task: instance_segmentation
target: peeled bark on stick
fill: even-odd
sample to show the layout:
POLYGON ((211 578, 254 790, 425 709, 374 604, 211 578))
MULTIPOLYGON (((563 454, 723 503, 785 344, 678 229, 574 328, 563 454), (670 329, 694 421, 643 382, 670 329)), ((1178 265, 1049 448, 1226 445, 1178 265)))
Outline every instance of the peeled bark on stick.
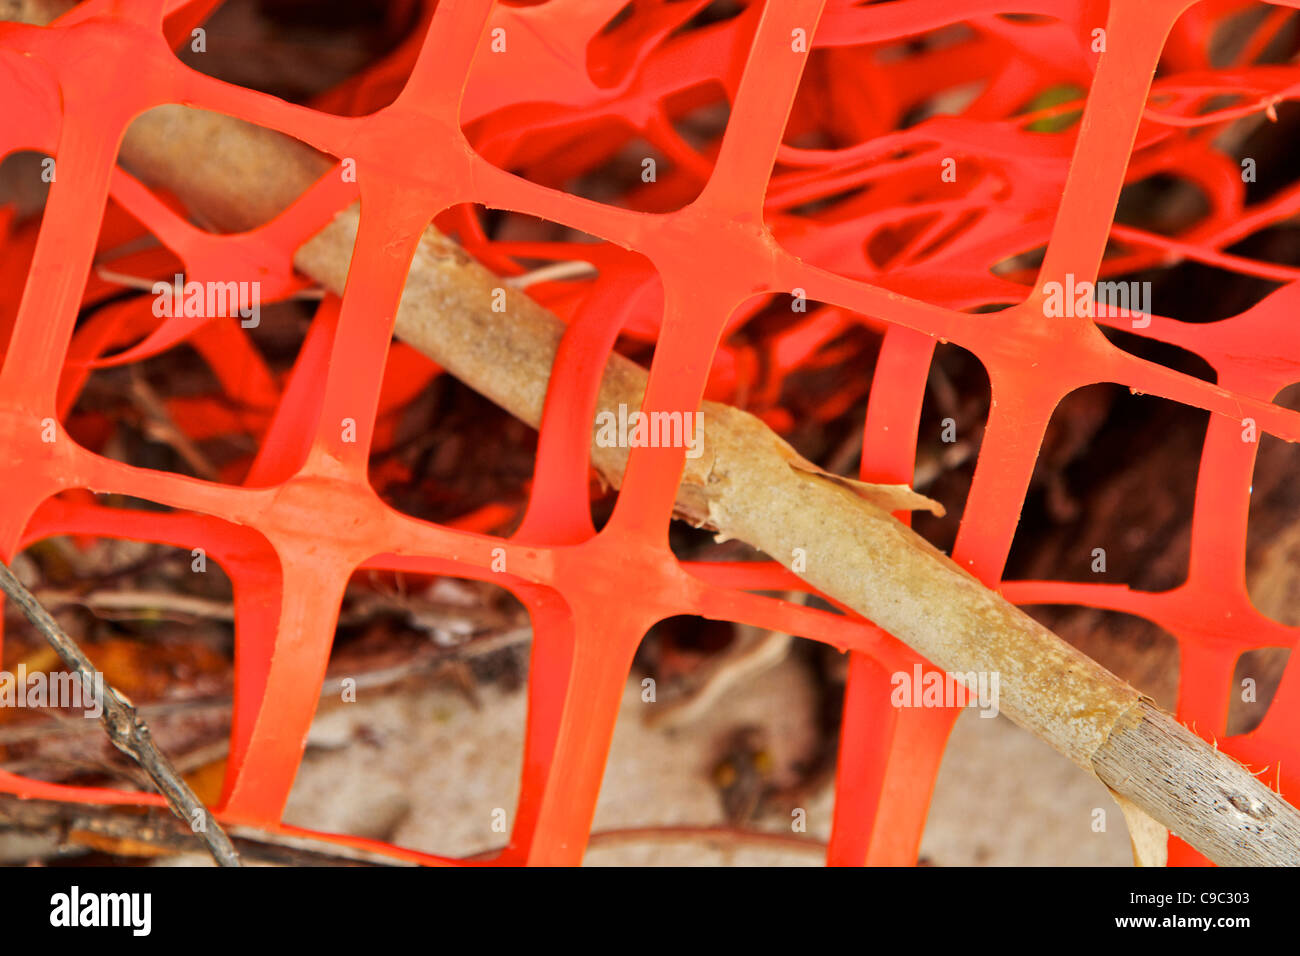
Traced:
MULTIPOLYGON (((1133 688, 1061 640, 891 516, 890 511, 927 506, 928 500, 901 487, 862 485, 821 473, 755 417, 730 406, 704 402, 704 455, 686 463, 676 501, 678 516, 758 548, 787 566, 796 547, 807 553, 802 579, 893 633, 939 667, 956 674, 983 672, 1000 674, 1002 711, 1219 864, 1300 865, 1300 813, 1236 762, 1187 730, 1133 688)), ((395 334, 519 419, 537 428, 564 323, 472 259, 460 246, 430 225, 418 244, 396 317, 395 334), (507 310, 492 312, 493 290, 505 287, 507 310)), ((137 117, 124 138, 119 160, 143 182, 180 195, 196 216, 230 232, 254 228, 280 213, 334 163, 291 137, 225 116, 179 106, 163 106, 137 117)), ((294 266, 337 294, 343 292, 359 222, 359 207, 354 203, 296 251, 294 266)), ((641 406, 649 375, 643 368, 615 353, 605 369, 597 403, 600 410, 641 406)), ((620 485, 629 451, 591 445, 592 463, 611 484, 620 485)))

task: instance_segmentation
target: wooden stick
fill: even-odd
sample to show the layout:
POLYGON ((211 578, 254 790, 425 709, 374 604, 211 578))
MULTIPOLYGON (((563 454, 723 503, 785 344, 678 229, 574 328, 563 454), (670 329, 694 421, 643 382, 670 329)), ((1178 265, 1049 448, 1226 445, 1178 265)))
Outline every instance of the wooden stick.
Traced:
MULTIPOLYGON (((891 516, 890 511, 927 506, 929 500, 899 487, 863 485, 825 474, 806 461, 754 416, 726 405, 704 402, 704 454, 686 462, 676 502, 678 516, 755 546, 789 568, 797 548, 807 557, 800 577, 891 632, 940 668, 959 675, 998 674, 1002 711, 1219 864, 1300 865, 1300 813, 1234 761, 1189 732, 1142 695, 1016 608, 891 516)), ((429 226, 415 252, 396 319, 396 334, 473 388, 534 428, 540 423, 547 386, 564 323, 475 261, 456 243, 429 226), (506 312, 492 311, 493 292, 504 288, 506 312)), ((197 217, 233 231, 254 228, 281 212, 334 163, 291 137, 228 117, 178 106, 163 106, 137 117, 124 138, 120 161, 147 184, 167 188, 184 199, 197 217)), ((353 204, 301 247, 294 256, 295 267, 342 295, 359 223, 359 206, 353 204)), ((649 377, 643 368, 615 353, 605 368, 598 399, 600 410, 640 407, 649 377)), ((591 462, 612 485, 620 486, 629 451, 592 444, 591 462)))
MULTIPOLYGON (((53 842, 74 844, 121 854, 125 843, 132 855, 172 855, 193 850, 193 843, 189 828, 173 817, 153 808, 141 812, 136 808, 110 807, 59 801, 24 799, 0 793, 0 828, 20 829, 29 834, 47 834, 53 842)), ((248 827, 239 827, 231 832, 242 856, 256 863, 303 866, 387 866, 400 865, 378 854, 355 850, 306 837, 289 837, 248 827)))
MULTIPOLYGON (((815 838, 722 826, 663 825, 592 831, 588 841, 588 848, 616 846, 631 844, 692 844, 710 847, 720 851, 749 850, 792 851, 818 855, 825 858, 828 846, 815 838)), ((469 860, 488 860, 501 853, 504 847, 495 847, 465 858, 469 860)))

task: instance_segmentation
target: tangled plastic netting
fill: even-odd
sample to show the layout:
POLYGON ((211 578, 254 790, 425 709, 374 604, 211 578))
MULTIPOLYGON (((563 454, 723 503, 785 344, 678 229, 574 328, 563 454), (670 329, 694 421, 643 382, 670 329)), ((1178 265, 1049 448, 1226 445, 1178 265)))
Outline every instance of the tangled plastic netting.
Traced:
MULTIPOLYGON (((883 336, 872 377, 850 375, 813 415, 840 416, 870 387, 861 470, 869 480, 909 481, 935 340, 967 348, 987 369, 993 401, 953 556, 991 585, 999 583, 1044 431, 1059 399, 1078 387, 1105 381, 1212 412, 1200 463, 1187 582, 1172 592, 1144 593, 1109 584, 1008 581, 1003 590, 1016 603, 1089 605, 1143 616, 1177 637, 1182 651, 1178 716, 1207 737, 1224 734, 1234 664, 1245 650, 1294 644, 1296 633, 1256 611, 1245 590, 1244 545, 1256 444, 1242 441, 1243 418, 1288 441, 1300 440, 1300 416, 1271 402, 1300 376, 1294 268, 1223 251, 1300 210, 1300 186, 1248 206, 1239 160, 1214 137, 1236 121, 1269 113, 1300 89, 1296 66, 1254 65, 1296 6, 1172 0, 901 0, 872 4, 817 0, 738 4, 601 0, 395 4, 420 20, 405 44, 306 109, 186 69, 172 52, 218 4, 216 0, 87 2, 50 29, 0 26, 1 154, 34 149, 57 157, 57 175, 38 231, 5 215, 0 315, 8 345, 0 381, 0 441, 5 449, 0 544, 6 557, 51 534, 100 535, 205 549, 232 577, 236 618, 235 705, 220 819, 280 830, 350 576, 364 567, 461 576, 503 584, 528 607, 535 629, 521 795, 503 862, 578 862, 584 850, 631 657, 651 624, 683 612, 785 630, 851 650, 829 862, 913 863, 954 710, 892 708, 889 675, 917 660, 906 647, 864 622, 759 595, 799 584, 775 563, 678 562, 666 541, 681 451, 638 448, 610 522, 594 533, 580 457, 588 434, 569 410, 602 362, 613 328, 655 350, 647 408, 691 408, 701 395, 747 403, 781 431, 793 422, 779 399, 796 374, 845 362, 844 333, 863 326, 883 336), (369 455, 392 444, 394 416, 439 370, 389 335, 403 275, 421 225, 434 217, 492 269, 515 276, 525 261, 592 261, 599 274, 533 285, 529 291, 571 324, 550 390, 527 511, 510 539, 485 534, 512 513, 500 502, 443 526, 401 515, 379 497, 369 455), (134 115, 165 102, 187 102, 277 129, 356 164, 357 186, 320 185, 267 227, 230 237, 204 232, 114 166, 119 139, 134 115), (162 354, 184 341, 216 376, 213 394, 169 399, 170 416, 193 441, 241 430, 257 437, 257 454, 210 481, 118 463, 71 439, 69 413, 93 371, 162 354), (301 291, 291 251, 360 191, 363 226, 345 297, 321 303, 289 376, 277 378, 236 321, 154 317, 149 295, 126 297, 91 264, 137 276, 259 281, 267 303, 301 291), (1044 319, 1042 284, 1052 280, 1130 274, 1184 258, 1281 286, 1232 319, 1200 325, 1157 313, 1138 334, 1190 350, 1215 368, 1216 385, 1122 352, 1085 316, 1044 319), (1164 172, 1196 185, 1209 208, 1176 236, 1112 222, 1120 186, 1164 172), (524 213, 607 241, 497 241, 483 229, 470 204, 524 213), (609 186, 611 157, 630 147, 659 164, 653 184, 636 173, 609 186), (1229 63, 1210 61, 1215 31, 1260 8, 1229 63), (792 292, 815 304, 787 322, 736 335, 792 292), (171 507, 169 513, 108 509, 88 492, 121 494, 171 507), (147 230, 166 248, 128 247, 147 230), (724 136, 708 130, 727 108, 724 136)), ((1285 795, 1300 791, 1300 677, 1291 665, 1261 726, 1218 746, 1274 778, 1285 795)), ((150 795, 44 783, 0 772, 0 788, 16 794, 98 803, 158 804, 150 795)), ((426 863, 439 858, 356 838, 328 837, 426 863)), ((1174 862, 1201 859, 1175 839, 1174 862)))

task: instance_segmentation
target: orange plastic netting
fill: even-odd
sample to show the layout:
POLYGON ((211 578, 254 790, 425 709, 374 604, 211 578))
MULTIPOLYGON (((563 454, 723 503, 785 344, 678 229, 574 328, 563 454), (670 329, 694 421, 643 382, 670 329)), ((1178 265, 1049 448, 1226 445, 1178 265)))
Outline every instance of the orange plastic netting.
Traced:
MULTIPOLYGON (((1089 605, 1143 616, 1177 637, 1182 651, 1178 716, 1294 796, 1300 788, 1300 677, 1291 665, 1261 726, 1224 739, 1233 669, 1243 651, 1295 644, 1296 633, 1253 608, 1244 583, 1246 526, 1257 443, 1242 440, 1244 419, 1287 441, 1300 440, 1300 417, 1271 400, 1300 377, 1296 268, 1232 255, 1224 248, 1300 210, 1294 186, 1249 206, 1239 165, 1206 134, 1297 95, 1300 67, 1251 64, 1297 4, 1271 6, 1235 65, 1210 65, 1210 35, 1252 2, 1165 0, 897 0, 881 3, 800 0, 736 5, 735 15, 682 31, 707 1, 556 0, 530 5, 471 0, 419 5, 420 29, 381 61, 309 109, 218 81, 183 66, 173 52, 218 4, 215 0, 106 0, 81 5, 51 28, 0 25, 0 155, 34 149, 57 157, 57 175, 38 231, 1 212, 0 315, 9 341, 0 380, 0 447, 5 448, 0 549, 6 557, 51 534, 100 535, 205 549, 233 580, 236 618, 235 707, 220 819, 276 829, 303 753, 348 579, 362 568, 479 578, 507 587, 528 607, 535 630, 521 793, 504 862, 577 863, 583 855, 631 657, 651 624, 683 612, 788 631, 852 651, 828 862, 913 863, 954 710, 892 708, 888 676, 918 658, 868 623, 757 594, 802 586, 776 563, 678 562, 667 543, 682 450, 637 448, 611 518, 597 534, 591 520, 586 460, 598 373, 618 334, 655 346, 647 409, 693 408, 703 394, 731 401, 758 362, 770 394, 791 373, 831 361, 835 339, 855 325, 884 334, 873 376, 846 387, 846 396, 870 392, 861 473, 870 480, 909 481, 930 361, 939 340, 970 350, 987 369, 993 402, 953 556, 991 585, 999 584, 1047 422, 1065 394, 1104 381, 1212 412, 1200 462, 1187 581, 1172 592, 1143 593, 1115 584, 1013 581, 1001 586, 1016 603, 1089 605), (440 371, 391 337, 392 317, 419 230, 434 217, 491 268, 514 275, 518 259, 594 262, 599 275, 529 289, 570 324, 550 386, 527 511, 514 535, 493 537, 501 509, 443 526, 414 519, 383 503, 368 465, 371 451, 392 441, 392 415, 440 371), (134 115, 172 101, 236 115, 355 161, 356 183, 328 175, 272 224, 243 235, 208 234, 114 166, 119 141, 134 115), (257 456, 229 481, 207 481, 116 462, 72 440, 63 423, 92 371, 164 353, 183 341, 202 355, 229 401, 173 400, 171 416, 194 439, 244 428, 258 436, 257 456), (289 376, 275 377, 236 320, 154 317, 149 296, 123 298, 91 265, 147 230, 166 247, 110 260, 119 273, 260 282, 264 302, 287 298, 306 284, 289 266, 294 248, 359 195, 363 219, 345 297, 323 300, 289 376), (1281 284, 1254 307, 1221 322, 1197 324, 1155 314, 1149 321, 1044 316, 1044 283, 1131 272, 1182 257, 1281 284), (1192 180, 1210 202, 1194 229, 1175 238, 1112 222, 1121 185, 1164 171, 1192 180), (633 136, 665 160, 653 189, 639 180, 602 203, 554 187, 600 165, 633 136), (603 244, 492 241, 470 204, 525 213, 603 239, 603 244), (1140 359, 1110 343, 1097 321, 1192 351, 1214 367, 1216 385, 1140 359), (797 291, 816 306, 752 348, 734 337, 771 297, 797 291), (701 148, 679 123, 720 89, 730 110, 724 137, 701 148), (972 80, 983 86, 958 113, 903 121, 919 103, 972 80), (992 266, 1046 244, 1035 282, 1014 282, 992 266), (166 504, 167 513, 106 509, 85 490, 166 504), (1067 87, 1087 100, 1032 108, 1037 94, 1067 87), (949 42, 907 45, 961 24, 949 42), (1082 120, 1054 127, 1072 107, 1082 120)), ((150 795, 48 784, 0 772, 0 788, 16 794, 101 803, 160 803, 150 795)), ((329 838, 427 863, 440 858, 341 835, 329 838)), ((1175 839, 1174 862, 1201 859, 1175 839)))

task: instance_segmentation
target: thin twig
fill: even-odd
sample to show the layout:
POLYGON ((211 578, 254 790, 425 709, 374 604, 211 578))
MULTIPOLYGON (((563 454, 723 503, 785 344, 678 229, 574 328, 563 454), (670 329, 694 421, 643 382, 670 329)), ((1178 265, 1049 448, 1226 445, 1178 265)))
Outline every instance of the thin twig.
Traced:
POLYGON ((827 853, 827 845, 815 839, 784 834, 719 826, 714 827, 678 825, 672 826, 644 827, 596 831, 591 834, 588 845, 592 847, 616 845, 639 842, 667 843, 697 841, 725 846, 730 849, 745 847, 813 853, 823 856, 827 853))
POLYGON ((198 619, 231 622, 235 619, 233 603, 228 600, 208 598, 170 591, 142 589, 138 590, 100 590, 83 593, 71 590, 39 589, 33 596, 45 607, 56 610, 67 606, 80 606, 101 617, 110 617, 116 620, 155 619, 164 614, 186 621, 198 619))
MULTIPOLYGON (((103 712, 100 719, 115 747, 132 758, 148 773, 176 816, 194 826, 195 822, 201 821, 198 831, 219 866, 240 866, 239 857, 229 839, 215 818, 179 775, 169 760, 154 744, 149 729, 130 702, 106 682, 102 682, 103 712)), ((0 587, 22 610, 32 624, 48 641, 68 667, 79 675, 87 692, 95 687, 97 674, 91 661, 4 563, 0 561, 0 587)))
MULTIPOLYGON (((793 635, 737 623, 732 644, 700 665, 687 679, 687 689, 683 694, 649 711, 645 721, 646 725, 662 730, 682 727, 701 718, 731 689, 764 673, 783 661, 794 641, 793 635)), ((807 596, 798 592, 786 592, 782 597, 793 603, 804 604, 807 596)))
MULTIPOLYGON (((153 808, 141 813, 136 808, 106 807, 58 801, 30 800, 0 793, 0 829, 10 828, 20 830, 28 835, 49 835, 53 844, 68 843, 121 855, 115 843, 128 840, 161 856, 190 850, 192 841, 187 826, 153 808)), ((307 837, 290 836, 242 826, 232 829, 231 835, 244 859, 261 864, 307 866, 402 866, 386 856, 307 837)))
POLYGON ((219 473, 190 437, 176 425, 162 399, 147 382, 136 367, 132 367, 130 393, 133 401, 145 417, 144 430, 146 436, 171 446, 199 477, 215 482, 220 480, 219 473))
POLYGON ((505 283, 517 289, 524 289, 532 285, 545 282, 564 281, 571 279, 588 278, 598 274, 596 266, 581 259, 552 263, 515 277, 504 279, 505 283))
MULTIPOLYGON (((612 829, 592 832, 588 841, 589 848, 640 843, 670 844, 675 843, 701 843, 713 845, 720 849, 733 850, 742 848, 793 851, 814 854, 824 857, 828 848, 826 844, 813 838, 723 826, 677 825, 663 825, 612 829)), ((489 860, 499 855, 506 848, 499 846, 462 858, 467 861, 489 860)))
MULTIPOLYGON (((167 614, 184 621, 200 619, 227 622, 236 620, 233 601, 154 589, 97 590, 82 592, 72 589, 39 589, 34 596, 45 608, 55 610, 70 606, 81 606, 97 616, 115 620, 154 619, 167 614)), ((463 606, 449 602, 377 592, 364 592, 354 596, 340 615, 339 626, 357 626, 384 615, 401 615, 415 630, 463 636, 508 627, 514 623, 509 615, 489 609, 463 606)))

